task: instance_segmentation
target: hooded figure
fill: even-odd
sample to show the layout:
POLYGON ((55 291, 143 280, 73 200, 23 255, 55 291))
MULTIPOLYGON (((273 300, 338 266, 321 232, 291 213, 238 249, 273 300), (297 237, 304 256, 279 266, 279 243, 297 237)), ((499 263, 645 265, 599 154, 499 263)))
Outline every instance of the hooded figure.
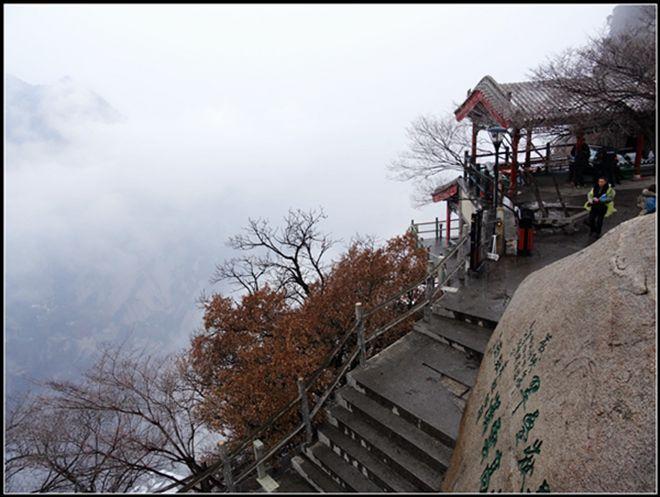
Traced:
POLYGON ((656 189, 654 184, 648 187, 650 188, 645 188, 642 192, 638 199, 637 205, 641 210, 639 216, 649 214, 655 212, 656 204, 656 189))
POLYGON ((588 199, 584 207, 589 213, 589 224, 591 229, 590 234, 599 237, 601 233, 604 218, 608 217, 616 211, 613 201, 614 201, 615 191, 610 185, 605 177, 601 176, 594 187, 588 193, 588 199))

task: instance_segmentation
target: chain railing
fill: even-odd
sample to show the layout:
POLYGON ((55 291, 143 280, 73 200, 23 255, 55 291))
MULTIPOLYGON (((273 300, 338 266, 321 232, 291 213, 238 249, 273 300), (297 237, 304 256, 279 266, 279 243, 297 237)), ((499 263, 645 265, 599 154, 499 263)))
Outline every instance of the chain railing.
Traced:
POLYGON ((202 481, 212 479, 222 471, 225 490, 232 491, 251 474, 256 470, 263 468, 265 463, 280 452, 289 442, 302 432, 306 432, 306 444, 311 443, 312 421, 358 359, 362 365, 367 358, 367 345, 435 302, 445 294, 443 290, 457 272, 465 268, 465 245, 469 240, 469 236, 464 235, 438 263, 429 262, 426 275, 364 313, 360 303, 356 304, 356 322, 341 338, 319 367, 305 378, 298 380, 298 395, 291 400, 260 427, 242 439, 230 453, 226 452, 224 445, 220 446, 221 458, 202 472, 198 473, 160 489, 155 493, 161 493, 179 486, 177 494, 195 489, 202 481), (255 445, 259 438, 274 426, 276 422, 297 406, 300 411, 302 421, 276 443, 266 452, 258 455, 255 449, 255 459, 241 470, 236 477, 233 473, 233 466, 248 447, 255 445), (366 320, 389 306, 402 303, 402 298, 421 288, 425 289, 423 295, 415 304, 406 304, 409 308, 403 313, 366 335, 366 320), (308 395, 321 376, 342 352, 348 356, 337 371, 334 377, 310 410, 308 403, 308 395), (355 343, 348 352, 345 350, 350 337, 356 337, 355 343), (453 260, 457 261, 455 267, 448 267, 453 260))

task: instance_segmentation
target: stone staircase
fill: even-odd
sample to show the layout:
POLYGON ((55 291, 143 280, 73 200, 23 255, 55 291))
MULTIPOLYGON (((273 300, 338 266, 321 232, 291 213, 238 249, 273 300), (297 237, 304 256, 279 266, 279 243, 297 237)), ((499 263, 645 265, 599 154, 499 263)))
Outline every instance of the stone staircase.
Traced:
POLYGON ((442 299, 425 318, 415 323, 414 330, 369 360, 364 367, 355 369, 347 374, 347 384, 335 392, 335 401, 326 407, 326 419, 317 430, 318 440, 292 459, 292 465, 300 475, 319 492, 439 492, 458 434, 460 420, 468 396, 476 380, 479 365, 497 318, 485 312, 480 316, 478 312, 466 313, 456 301, 442 299))

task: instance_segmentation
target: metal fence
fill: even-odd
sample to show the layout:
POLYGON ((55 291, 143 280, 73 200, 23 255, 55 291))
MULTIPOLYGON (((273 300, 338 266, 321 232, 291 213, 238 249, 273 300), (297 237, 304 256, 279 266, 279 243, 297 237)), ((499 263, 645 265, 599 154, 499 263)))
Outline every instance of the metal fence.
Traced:
POLYGON ((449 223, 436 217, 435 221, 425 222, 416 222, 411 219, 410 231, 417 235, 418 241, 428 239, 428 236, 420 236, 423 235, 432 235, 434 241, 438 242, 444 239, 447 239, 447 230, 449 230, 449 239, 456 239, 461 237, 460 228, 458 219, 449 223))

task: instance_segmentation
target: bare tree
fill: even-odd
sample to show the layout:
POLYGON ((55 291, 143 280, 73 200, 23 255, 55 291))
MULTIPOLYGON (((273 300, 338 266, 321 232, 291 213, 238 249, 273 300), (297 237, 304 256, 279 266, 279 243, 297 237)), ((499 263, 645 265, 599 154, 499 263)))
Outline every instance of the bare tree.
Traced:
POLYGON ((215 283, 227 280, 235 286, 253 294, 267 284, 275 289, 284 291, 288 299, 301 304, 317 287, 323 289, 327 267, 324 257, 335 242, 319 230, 319 224, 326 216, 322 209, 306 211, 290 209, 285 219, 283 228, 274 227, 265 219, 250 219, 243 233, 230 238, 228 243, 232 248, 248 253, 243 256, 233 258, 217 266, 211 281, 215 283))
POLYGON ((447 173, 462 170, 464 161, 464 152, 471 148, 471 127, 466 121, 457 122, 452 113, 442 117, 427 115, 420 116, 413 121, 406 130, 408 141, 408 148, 389 164, 388 169, 393 173, 393 177, 400 181, 412 181, 416 189, 413 198, 414 202, 419 205, 428 204, 431 200, 431 192, 443 181, 450 177, 447 173))
POLYGON ((137 459, 144 456, 140 454, 127 455, 121 439, 126 428, 108 413, 85 411, 69 411, 57 408, 49 397, 29 397, 13 409, 10 414, 6 434, 5 480, 10 491, 62 492, 124 492, 130 490, 141 476, 141 472, 129 466, 115 463, 112 459, 119 456, 137 459))
MULTIPOLYGON (((48 393, 19 404, 11 413, 7 431, 7 479, 16 481, 19 475, 30 474, 30 491, 120 492, 129 491, 142 476, 151 475, 175 482, 181 480, 170 472, 184 467, 192 475, 207 470, 207 459, 212 453, 212 437, 196 414, 201 399, 198 386, 194 384, 187 360, 183 357, 156 357, 140 352, 114 348, 105 350, 95 365, 85 373, 81 382, 47 382, 48 393)), ((201 490, 208 491, 220 482, 209 476, 200 486, 201 490)))
POLYGON ((534 79, 545 81, 572 98, 576 106, 582 106, 585 111, 585 120, 579 125, 587 127, 612 128, 619 132, 634 134, 641 132, 649 136, 655 120, 656 80, 656 50, 655 45, 656 23, 656 10, 654 6, 637 6, 638 21, 630 31, 605 34, 591 39, 586 46, 567 50, 554 56, 532 72, 534 79))

